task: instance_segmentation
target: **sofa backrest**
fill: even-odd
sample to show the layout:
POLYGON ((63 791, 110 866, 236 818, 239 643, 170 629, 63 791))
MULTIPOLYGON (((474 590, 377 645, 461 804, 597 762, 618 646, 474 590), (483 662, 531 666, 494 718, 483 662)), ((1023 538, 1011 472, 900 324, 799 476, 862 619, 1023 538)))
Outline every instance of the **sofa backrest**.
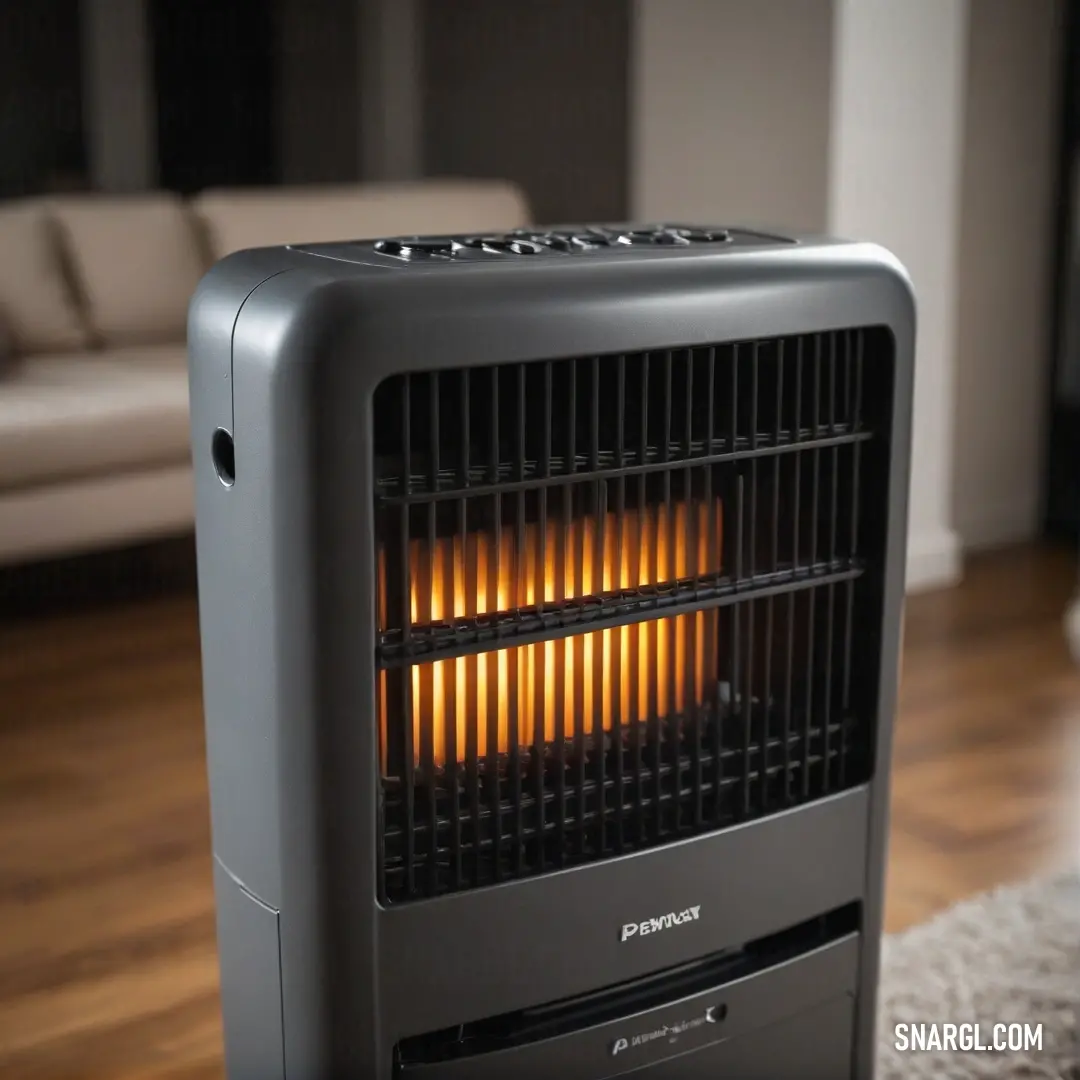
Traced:
POLYGON ((205 230, 208 246, 215 259, 245 248, 283 244, 309 243, 424 233, 463 233, 514 228, 529 224, 529 211, 519 190, 505 182, 441 180, 406 183, 206 191, 194 201, 194 210, 205 230))
POLYGON ((42 200, 21 200, 0 207, 0 319, 15 354, 83 350, 88 345, 88 333, 64 270, 55 224, 42 200))
POLYGON ((69 196, 49 200, 50 210, 57 223, 94 340, 105 348, 183 341, 189 300, 207 266, 188 207, 179 197, 162 191, 144 194, 69 196))
POLYGON ((206 191, 190 202, 165 192, 124 195, 72 195, 19 201, 0 206, 0 317, 19 354, 183 342, 188 303, 199 279, 212 262, 242 248, 423 233, 461 233, 502 230, 529 224, 528 207, 518 189, 500 181, 433 180, 398 184, 366 184, 206 191))

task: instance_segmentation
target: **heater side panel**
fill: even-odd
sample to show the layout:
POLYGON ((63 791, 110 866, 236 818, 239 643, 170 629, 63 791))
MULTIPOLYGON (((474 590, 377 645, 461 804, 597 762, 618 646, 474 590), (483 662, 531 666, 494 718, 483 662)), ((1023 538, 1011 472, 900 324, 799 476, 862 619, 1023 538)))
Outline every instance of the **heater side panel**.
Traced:
POLYGON ((361 659, 373 649, 374 601, 367 567, 373 557, 372 525, 362 478, 370 472, 370 404, 349 388, 350 376, 365 363, 363 335, 353 329, 360 271, 310 259, 307 268, 269 279, 249 298, 237 323, 233 349, 237 429, 262 464, 260 504, 249 521, 252 540, 266 542, 268 574, 262 605, 250 611, 263 647, 251 675, 261 686, 263 712, 277 745, 273 820, 280 856, 280 925, 286 1073, 291 1078, 383 1075, 389 1065, 377 1037, 379 1008, 375 962, 375 880, 376 842, 374 683, 372 668, 361 659))
MULTIPOLYGON (((349 928, 339 903, 359 926, 371 924, 371 897, 359 896, 342 881, 363 866, 363 857, 327 851, 333 836, 364 829, 354 817, 345 829, 325 809, 348 813, 341 802, 324 795, 338 766, 357 776, 356 756, 341 764, 341 748, 327 732, 334 715, 332 677, 322 678, 335 639, 349 628, 320 613, 334 562, 328 545, 321 551, 323 498, 320 434, 323 406, 318 403, 318 369, 329 362, 335 330, 344 321, 337 279, 359 276, 364 272, 278 251, 240 254, 213 272, 192 312, 192 434, 197 482, 197 529, 205 703, 215 853, 231 883, 223 895, 229 908, 229 887, 242 888, 246 902, 274 912, 280 951, 279 975, 285 1075, 295 1078, 356 1074, 376 1060, 371 1024, 356 1019, 373 1016, 371 962, 364 963, 363 931, 349 928), (234 474, 230 484, 221 483, 212 454, 212 438, 219 427, 232 436, 234 474), (359 939, 360 957, 347 945, 359 939), (229 289, 238 278, 247 289, 229 289)), ((229 1074, 258 1076, 264 1059, 245 1033, 250 1027, 249 999, 260 1000, 269 975, 252 966, 243 923, 227 913, 219 923, 225 1028, 235 1036, 229 1074)), ((337 729, 344 735, 369 727, 352 712, 337 729)))
MULTIPOLYGON (((289 268, 288 252, 267 250, 242 253, 219 262, 202 280, 191 303, 188 324, 191 447, 195 484, 201 651, 214 851, 248 890, 274 907, 279 903, 280 865, 274 826, 277 747, 262 700, 260 681, 252 676, 260 661, 263 622, 252 618, 268 601, 270 538, 260 523, 265 520, 266 459, 251 437, 267 426, 263 416, 243 432, 237 430, 234 343, 240 313, 261 284, 289 268), (214 450, 223 438, 233 450, 233 481, 225 484, 220 476, 214 450)), ((250 384, 239 405, 250 414, 250 384)))
POLYGON ((214 860, 214 879, 221 975, 221 992, 224 1013, 228 1020, 224 1031, 226 1068, 230 1080, 284 1080, 284 1038, 282 1008, 278 913, 251 896, 214 860))

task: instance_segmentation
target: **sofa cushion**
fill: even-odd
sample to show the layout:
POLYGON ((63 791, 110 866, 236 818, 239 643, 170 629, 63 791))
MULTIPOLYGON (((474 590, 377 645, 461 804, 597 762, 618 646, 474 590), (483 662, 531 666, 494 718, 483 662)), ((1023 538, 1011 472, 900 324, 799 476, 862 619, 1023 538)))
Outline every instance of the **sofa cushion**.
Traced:
POLYGON ((94 353, 27 356, 0 384, 0 490, 90 475, 185 461, 189 458, 187 363, 183 345, 133 348, 94 353))
POLYGON ((0 208, 0 320, 8 329, 15 353, 26 353, 81 349, 87 346, 87 330, 65 275, 54 226, 47 214, 44 204, 36 200, 26 200, 0 208))
POLYGON ((528 224, 529 214, 523 196, 513 185, 498 181, 461 181, 447 180, 389 184, 340 185, 250 190, 210 190, 202 194, 193 204, 207 235, 208 245, 216 259, 245 248, 425 233, 457 233, 503 230, 528 224))
POLYGON ((104 347, 184 341, 188 303, 205 268, 195 225, 186 204, 168 192, 143 195, 59 197, 51 201, 51 210, 61 229, 94 334, 104 347))

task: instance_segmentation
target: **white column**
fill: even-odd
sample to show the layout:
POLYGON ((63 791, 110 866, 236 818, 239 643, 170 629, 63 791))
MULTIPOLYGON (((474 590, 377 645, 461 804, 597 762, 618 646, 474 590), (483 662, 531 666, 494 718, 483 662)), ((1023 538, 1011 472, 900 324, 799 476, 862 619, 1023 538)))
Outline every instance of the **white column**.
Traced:
POLYGON ((157 182, 156 110, 151 39, 145 0, 82 0, 80 8, 84 118, 91 182, 96 189, 108 192, 138 191, 154 187, 157 182))
POLYGON ((418 0, 360 0, 359 43, 361 134, 361 177, 366 180, 410 180, 422 175, 421 27, 418 0))
POLYGON ((968 4, 959 0, 836 0, 833 31, 833 79, 828 211, 829 231, 852 238, 873 240, 891 249, 908 268, 917 294, 918 318, 908 569, 909 590, 953 583, 961 572, 960 544, 951 520, 960 176, 962 155, 968 4))

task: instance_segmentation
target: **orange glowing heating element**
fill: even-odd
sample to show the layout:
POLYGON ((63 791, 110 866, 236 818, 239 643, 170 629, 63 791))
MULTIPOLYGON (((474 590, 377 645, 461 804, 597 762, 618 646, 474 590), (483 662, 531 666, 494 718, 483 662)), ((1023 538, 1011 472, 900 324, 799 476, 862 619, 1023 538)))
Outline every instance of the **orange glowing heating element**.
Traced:
MULTIPOLYGON (((689 697, 700 706, 716 681, 716 610, 712 610, 579 634, 571 637, 416 665, 410 668, 413 760, 422 765, 425 747, 435 766, 445 765, 451 744, 457 760, 489 754, 491 737, 497 737, 497 752, 508 752, 513 729, 519 746, 528 747, 558 738, 560 718, 563 738, 612 730, 616 716, 622 726, 686 711, 689 697)), ((599 537, 597 517, 585 516, 570 521, 560 545, 555 523, 549 523, 545 536, 537 525, 527 525, 520 544, 512 529, 503 528, 498 541, 484 532, 436 539, 433 550, 427 542, 412 540, 409 547, 412 625, 423 625, 669 582, 720 571, 722 513, 718 499, 710 505, 703 501, 675 504, 670 512, 663 505, 625 512, 620 525, 615 514, 607 514, 599 537)), ((389 736, 385 671, 381 673, 380 713, 384 768, 389 736)), ((380 554, 380 584, 385 587, 386 559, 380 554)), ((380 600, 380 622, 385 626, 385 599, 380 600)))

